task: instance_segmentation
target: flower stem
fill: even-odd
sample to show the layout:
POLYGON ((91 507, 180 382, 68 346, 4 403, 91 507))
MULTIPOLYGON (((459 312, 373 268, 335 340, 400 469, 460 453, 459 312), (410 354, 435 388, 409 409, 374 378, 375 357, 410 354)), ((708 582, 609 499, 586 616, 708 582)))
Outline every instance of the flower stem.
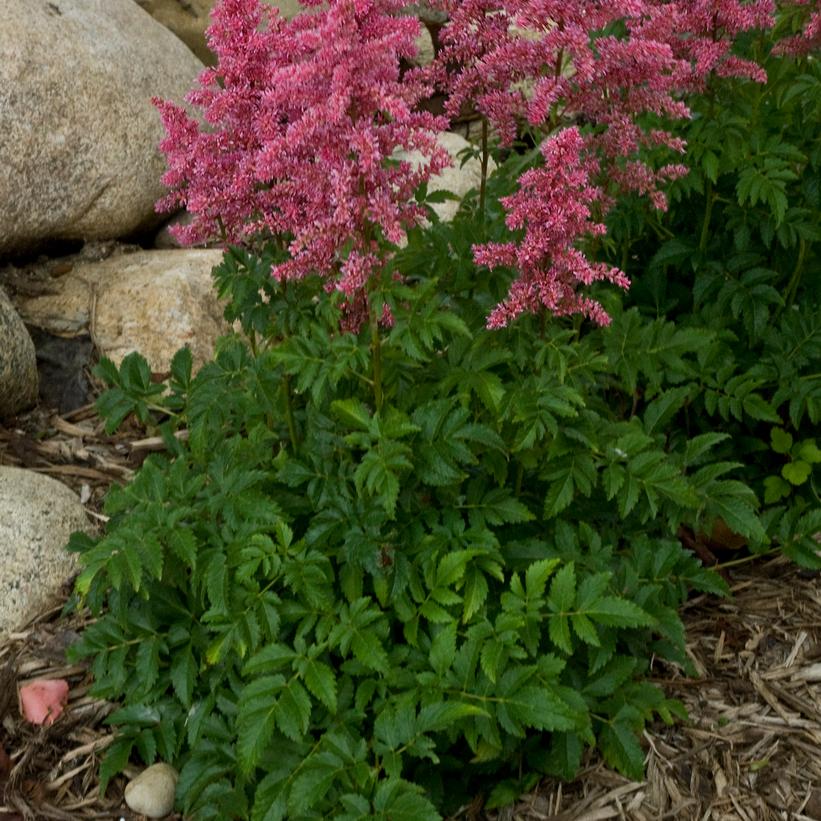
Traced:
POLYGON ((481 176, 479 198, 479 209, 482 222, 484 222, 489 158, 489 130, 487 117, 483 117, 482 122, 481 145, 481 176))
POLYGON ((784 307, 787 308, 793 304, 802 275, 805 260, 807 247, 807 241, 802 237, 799 242, 799 253, 797 261, 786 290, 784 302, 784 307))
POLYGON ((298 445, 298 441, 292 403, 292 388, 290 374, 284 374, 283 379, 285 402, 285 410, 286 422, 288 429, 292 452, 296 453, 298 445))
POLYGON ((371 306, 370 317, 371 341, 372 365, 373 387, 375 406, 377 412, 381 410, 383 402, 382 379, 382 368, 381 343, 378 318, 375 310, 371 306))
POLYGON ((709 230, 713 207, 715 200, 715 196, 713 190, 712 182, 708 181, 706 193, 706 204, 699 244, 699 250, 703 253, 706 249, 709 238, 709 230))

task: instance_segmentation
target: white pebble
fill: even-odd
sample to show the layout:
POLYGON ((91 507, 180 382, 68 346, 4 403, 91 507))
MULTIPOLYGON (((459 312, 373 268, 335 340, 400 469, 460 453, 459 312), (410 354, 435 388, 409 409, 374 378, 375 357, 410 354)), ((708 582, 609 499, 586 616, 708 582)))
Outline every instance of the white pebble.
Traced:
POLYGON ((158 763, 147 768, 127 785, 125 791, 125 801, 129 808, 136 813, 152 818, 162 818, 173 811, 178 773, 173 767, 164 763, 158 763))

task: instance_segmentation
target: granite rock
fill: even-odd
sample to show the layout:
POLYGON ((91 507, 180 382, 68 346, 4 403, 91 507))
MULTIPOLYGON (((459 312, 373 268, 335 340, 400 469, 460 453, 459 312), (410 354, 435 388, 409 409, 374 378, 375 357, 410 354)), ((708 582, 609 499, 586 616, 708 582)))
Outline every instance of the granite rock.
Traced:
POLYGON ((204 66, 184 44, 131 0, 2 0, 0 35, 0 110, 4 126, 0 130, 0 153, 6 165, 0 179, 0 256, 33 251, 49 241, 121 237, 149 229, 160 222, 153 205, 166 192, 160 180, 166 164, 157 146, 164 133, 158 113, 150 103, 153 96, 181 101, 204 66))
POLYGON ((4 290, 0 287, 0 419, 6 418, 26 409, 36 403, 38 394, 38 377, 35 350, 32 340, 24 324, 4 290))
POLYGON ((67 487, 53 478, 21 468, 0 466, 0 604, 0 635, 20 629, 31 619, 65 598, 67 584, 77 568, 76 557, 64 549, 72 532, 76 530, 90 531, 88 518, 76 495, 67 487))
POLYGON ((223 308, 216 296, 210 270, 222 260, 221 250, 189 250, 141 251, 111 256, 98 262, 75 264, 69 272, 54 280, 50 294, 19 300, 19 311, 29 324, 54 334, 72 336, 89 332, 100 353, 119 364, 129 352, 138 351, 147 359, 154 372, 168 372, 175 351, 184 346, 190 347, 196 369, 210 358, 217 338, 231 330, 223 317, 223 308))

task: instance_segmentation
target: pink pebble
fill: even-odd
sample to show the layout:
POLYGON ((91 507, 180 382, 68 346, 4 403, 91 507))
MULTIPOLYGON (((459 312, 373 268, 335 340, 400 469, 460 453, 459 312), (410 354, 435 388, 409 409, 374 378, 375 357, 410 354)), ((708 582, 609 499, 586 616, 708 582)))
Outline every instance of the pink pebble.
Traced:
POLYGON ((21 713, 25 719, 32 723, 37 724, 51 725, 62 712, 68 700, 69 686, 65 680, 59 679, 55 680, 37 679, 19 687, 19 697, 21 713))

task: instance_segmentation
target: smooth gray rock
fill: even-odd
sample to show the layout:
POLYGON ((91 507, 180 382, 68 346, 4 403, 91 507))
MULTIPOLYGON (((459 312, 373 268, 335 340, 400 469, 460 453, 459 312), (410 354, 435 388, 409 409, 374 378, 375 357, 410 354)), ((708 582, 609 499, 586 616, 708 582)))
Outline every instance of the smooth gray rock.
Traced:
POLYGON ((176 785, 178 778, 178 773, 173 767, 164 763, 158 763, 148 767, 126 786, 124 795, 126 804, 132 811, 150 818, 162 818, 172 812, 174 806, 176 785))
POLYGON ((64 550, 70 535, 75 530, 90 530, 88 518, 76 495, 67 487, 51 477, 19 468, 0 466, 0 635, 20 629, 32 618, 61 601, 65 586, 77 568, 76 556, 64 550))
POLYGON ((4 290, 0 287, 0 419, 6 418, 35 404, 38 396, 38 375, 34 345, 26 328, 4 290))
POLYGON ((181 101, 204 66, 177 37, 130 0, 0 0, 0 156, 5 167, 0 175, 0 255, 33 250, 47 241, 122 237, 160 223, 153 206, 165 191, 160 179, 166 164, 157 147, 165 132, 150 99, 154 96, 181 101))

